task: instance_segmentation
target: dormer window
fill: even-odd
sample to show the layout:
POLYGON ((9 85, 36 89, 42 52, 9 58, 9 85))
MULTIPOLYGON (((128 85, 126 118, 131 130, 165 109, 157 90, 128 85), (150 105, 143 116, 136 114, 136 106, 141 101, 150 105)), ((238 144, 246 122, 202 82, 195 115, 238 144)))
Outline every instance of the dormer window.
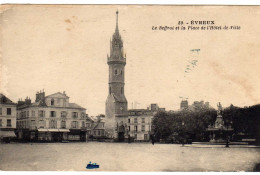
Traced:
POLYGON ((51 99, 51 104, 53 107, 54 103, 54 99, 51 99))

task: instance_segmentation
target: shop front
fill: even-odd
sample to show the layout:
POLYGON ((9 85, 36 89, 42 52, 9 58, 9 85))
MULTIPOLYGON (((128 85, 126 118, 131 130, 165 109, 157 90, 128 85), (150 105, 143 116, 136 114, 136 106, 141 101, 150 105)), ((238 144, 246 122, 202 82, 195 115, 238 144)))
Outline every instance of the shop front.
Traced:
POLYGON ((68 139, 68 132, 70 132, 69 129, 38 129, 38 141, 45 141, 56 142, 67 141, 68 139))
POLYGON ((86 141, 87 136, 87 132, 86 130, 78 129, 70 129, 70 132, 68 134, 68 140, 71 141, 86 141))

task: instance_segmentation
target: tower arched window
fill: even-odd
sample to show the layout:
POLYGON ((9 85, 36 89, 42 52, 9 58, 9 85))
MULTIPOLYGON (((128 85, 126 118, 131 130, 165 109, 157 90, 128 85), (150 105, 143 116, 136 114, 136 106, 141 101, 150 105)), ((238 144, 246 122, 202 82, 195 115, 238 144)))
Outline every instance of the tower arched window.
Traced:
POLYGON ((51 99, 51 105, 54 105, 54 99, 51 99))
POLYGON ((115 69, 115 75, 117 75, 117 69, 115 69))
POLYGON ((123 75, 123 71, 121 69, 121 75, 123 75))

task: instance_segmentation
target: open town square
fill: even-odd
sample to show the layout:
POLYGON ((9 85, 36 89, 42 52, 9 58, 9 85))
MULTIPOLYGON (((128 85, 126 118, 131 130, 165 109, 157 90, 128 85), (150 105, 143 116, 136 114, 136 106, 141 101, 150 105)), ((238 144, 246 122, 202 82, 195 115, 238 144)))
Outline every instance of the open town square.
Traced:
POLYGON ((260 159, 260 148, 254 148, 232 147, 228 148, 222 147, 202 146, 194 147, 176 144, 164 144, 138 143, 111 143, 91 142, 87 143, 77 142, 72 143, 32 143, 1 145, 0 150, 0 170, 11 170, 28 171, 32 170, 37 171, 54 171, 58 170, 71 171, 86 171, 86 165, 91 161, 99 164, 100 168, 94 171, 183 171, 229 171, 252 171, 260 159))
POLYGON ((215 10, 203 7, 147 6, 122 6, 118 9, 113 6, 73 6, 12 5, 4 7, 10 8, 0 15, 0 20, 3 24, 4 48, 1 56, 0 85, 0 170, 7 171, 113 171, 160 172, 260 172, 260 103, 259 64, 260 47, 259 22, 259 9, 243 6, 232 9, 225 7, 215 10), (243 31, 245 26, 256 28, 247 33, 243 31), (229 20, 235 23, 229 28, 223 23, 229 20), (223 17, 229 16, 230 11, 238 16, 233 16, 232 20, 223 17), (211 14, 212 19, 205 18, 202 14, 211 14), (243 13, 249 16, 244 18, 243 13), (196 13, 201 12, 201 17, 196 13), (240 38, 244 43, 239 43, 240 38))

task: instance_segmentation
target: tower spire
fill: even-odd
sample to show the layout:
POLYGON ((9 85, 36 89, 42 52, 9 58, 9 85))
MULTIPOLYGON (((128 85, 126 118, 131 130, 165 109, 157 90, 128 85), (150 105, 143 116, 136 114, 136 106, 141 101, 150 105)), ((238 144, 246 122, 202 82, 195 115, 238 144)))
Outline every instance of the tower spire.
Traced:
POLYGON ((116 31, 118 31, 118 13, 119 13, 117 9, 116 14, 116 31))

